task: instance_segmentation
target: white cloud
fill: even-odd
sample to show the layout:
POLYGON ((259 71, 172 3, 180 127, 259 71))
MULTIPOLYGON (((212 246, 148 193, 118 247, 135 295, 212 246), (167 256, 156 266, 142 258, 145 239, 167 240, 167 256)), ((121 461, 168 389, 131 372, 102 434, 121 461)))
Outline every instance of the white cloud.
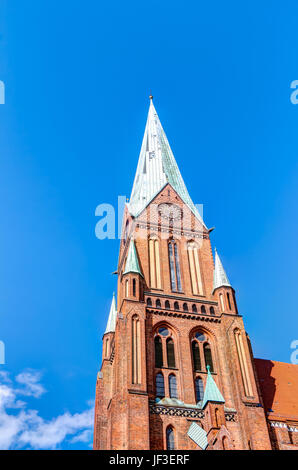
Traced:
POLYGON ((72 414, 67 412, 50 420, 46 420, 39 415, 38 411, 27 408, 27 403, 18 399, 18 395, 30 397, 39 398, 46 390, 39 382, 41 374, 35 371, 24 371, 15 378, 16 384, 11 381, 7 374, 1 373, 0 376, 0 449, 30 448, 37 449, 54 449, 60 447, 68 439, 70 443, 82 442, 87 443, 91 441, 92 437, 93 413, 93 403, 89 403, 87 409, 81 413, 72 414), (22 384, 22 388, 18 387, 22 384))
POLYGON ((28 370, 21 373, 16 376, 16 381, 25 387, 21 390, 18 391, 24 395, 31 396, 38 398, 47 391, 45 389, 39 382, 41 378, 41 374, 39 372, 31 370, 28 370))

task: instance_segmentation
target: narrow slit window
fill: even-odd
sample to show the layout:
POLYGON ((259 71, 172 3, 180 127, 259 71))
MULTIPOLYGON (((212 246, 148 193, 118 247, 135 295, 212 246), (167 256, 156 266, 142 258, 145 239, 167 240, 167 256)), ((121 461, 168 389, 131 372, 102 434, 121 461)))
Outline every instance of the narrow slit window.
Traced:
POLYGON ((192 344, 193 363, 194 370, 197 371, 201 371, 201 362, 199 345, 197 341, 193 341, 192 344))
POLYGON ((133 279, 133 296, 136 297, 136 279, 133 279))
POLYGON ((212 356, 210 345, 207 343, 205 344, 204 345, 204 356, 206 369, 209 364, 210 367, 210 371, 213 372, 214 372, 214 370, 212 356))
POLYGON ((167 359, 168 367, 171 368, 175 368, 175 358, 174 343, 173 339, 169 338, 166 343, 167 355, 167 359))
POLYGON ((174 431, 172 427, 168 427, 166 431, 166 436, 167 450, 175 450, 175 449, 174 431))
POLYGON ((174 241, 170 241, 169 246, 168 244, 169 255, 170 273, 171 283, 171 287, 172 291, 180 292, 182 291, 181 276, 179 257, 177 245, 174 241))
POLYGON ((155 367, 159 368, 163 366, 163 360, 162 345, 162 341, 160 337, 158 336, 156 336, 154 340, 155 346, 155 367))
POLYGON ((156 396, 159 398, 164 398, 165 394, 164 379, 164 378, 162 373, 158 373, 156 376, 156 396))
POLYGON ((229 310, 231 310, 231 304, 230 295, 231 294, 227 293, 227 298, 229 310))
POLYGON ((169 390, 170 398, 178 398, 177 387, 177 385, 176 376, 172 374, 169 377, 169 390))
POLYGON ((199 376, 197 379, 196 377, 195 383, 196 401, 197 402, 199 402, 203 400, 204 392, 204 388, 203 381, 199 376))

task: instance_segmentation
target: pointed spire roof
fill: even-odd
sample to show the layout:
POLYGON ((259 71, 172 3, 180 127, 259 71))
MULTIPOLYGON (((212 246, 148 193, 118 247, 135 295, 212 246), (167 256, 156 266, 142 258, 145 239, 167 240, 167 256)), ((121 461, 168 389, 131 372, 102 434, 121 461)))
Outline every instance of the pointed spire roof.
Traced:
POLYGON ((165 133, 163 129, 153 103, 151 95, 150 97, 150 104, 146 126, 139 158, 136 174, 128 208, 131 214, 135 217, 139 215, 142 211, 162 189, 168 182, 195 215, 203 224, 206 227, 197 209, 193 203, 190 197, 176 162, 165 133))
POLYGON ((128 254, 126 262, 125 269, 123 274, 131 273, 131 272, 139 274, 143 277, 140 267, 136 250, 135 244, 133 239, 131 239, 128 251, 128 254))
POLYGON ((206 384, 203 401, 202 405, 202 409, 204 409, 207 403, 208 402, 225 403, 225 401, 216 384, 211 374, 209 365, 207 365, 207 368, 208 372, 206 384))
POLYGON ((105 332, 104 334, 112 332, 115 332, 116 322, 117 313, 116 308, 116 304, 115 295, 113 292, 113 297, 110 309, 108 320, 105 332))
POLYGON ((215 250, 215 263, 214 272, 213 287, 213 291, 218 288, 224 286, 231 287, 231 285, 224 269, 216 249, 215 250))

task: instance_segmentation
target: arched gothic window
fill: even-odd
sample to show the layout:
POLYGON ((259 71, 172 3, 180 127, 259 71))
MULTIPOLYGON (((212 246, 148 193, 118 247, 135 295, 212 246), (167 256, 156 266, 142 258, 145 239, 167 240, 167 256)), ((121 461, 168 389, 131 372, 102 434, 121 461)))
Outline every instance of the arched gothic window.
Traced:
POLYGON ((159 244, 159 240, 156 238, 150 238, 149 241, 149 251, 150 273, 150 283, 152 288, 162 289, 161 288, 161 276, 160 259, 159 244))
POLYGON ((213 315, 215 314, 214 308, 212 305, 210 308, 210 314, 213 315))
POLYGON ((162 341, 160 336, 156 336, 154 340, 155 346, 155 367, 159 368, 163 366, 163 358, 162 345, 162 341))
POLYGON ((229 310, 231 310, 231 304, 230 295, 231 294, 227 293, 227 298, 229 310))
POLYGON ((163 375, 160 371, 156 376, 156 396, 159 398, 164 398, 165 394, 164 379, 163 375))
POLYGON ((172 332, 165 326, 160 326, 157 331, 154 339, 155 357, 155 367, 158 368, 163 367, 172 368, 176 368, 176 366, 174 340, 172 336, 172 332))
POLYGON ((161 303, 160 299, 157 299, 156 302, 156 307, 160 308, 161 307, 161 303))
POLYGON ((175 310, 179 310, 179 304, 176 300, 174 303, 174 308, 175 310))
POLYGON ((169 375, 169 392, 170 398, 178 398, 177 385, 176 377, 174 374, 170 374, 172 375, 169 375))
POLYGON ((207 343, 205 343, 203 347, 204 351, 204 356, 206 369, 209 364, 210 367, 210 372, 214 372, 214 368, 213 365, 211 349, 209 344, 207 343))
POLYGON ((170 309, 170 303, 167 299, 165 302, 165 307, 166 309, 170 309))
POLYGON ((206 314, 206 309, 204 305, 202 305, 201 308, 201 313, 206 314))
POLYGON ((136 294, 136 279, 133 279, 133 295, 135 298, 136 294))
POLYGON ((173 240, 171 240, 168 245, 169 255, 170 270, 171 286, 172 291, 180 292, 182 291, 181 276, 179 258, 178 252, 178 248, 176 242, 173 240))
POLYGON ((174 431, 172 427, 170 426, 169 426, 166 431, 166 438, 167 450, 175 450, 175 444, 174 431))
POLYGON ((105 348, 105 357, 108 358, 109 356, 109 338, 106 339, 105 348))
POLYGON ((193 362, 193 366, 195 371, 201 371, 201 362, 199 345, 197 341, 192 341, 192 346, 193 362))
POLYGON ((183 309, 184 311, 188 311, 188 307, 187 303, 184 303, 183 305, 183 309))
POLYGON ((193 294, 198 295, 202 295, 203 293, 203 288, 201 274, 199 259, 199 252, 197 244, 194 242, 189 242, 187 246, 188 255, 189 263, 190 274, 192 286, 193 294))
POLYGON ((204 389, 203 380, 199 377, 198 376, 195 380, 195 386, 196 398, 196 402, 199 402, 203 400, 204 393, 204 389))
POLYGON ((166 342, 167 354, 167 359, 168 367, 171 368, 175 368, 175 357, 174 346, 174 342, 172 338, 168 338, 166 342))
POLYGON ((207 370, 207 366, 210 365, 210 371, 214 373, 214 367, 210 345, 208 341, 208 336, 203 332, 199 330, 194 333, 191 339, 191 344, 193 363, 193 367, 194 371, 200 371, 207 370), (204 357, 204 362, 202 362, 202 357, 204 357))
POLYGON ((192 307, 192 311, 193 313, 197 313, 197 308, 195 304, 193 304, 192 307))
POLYGON ((151 298, 147 298, 147 306, 152 306, 152 302, 151 298))

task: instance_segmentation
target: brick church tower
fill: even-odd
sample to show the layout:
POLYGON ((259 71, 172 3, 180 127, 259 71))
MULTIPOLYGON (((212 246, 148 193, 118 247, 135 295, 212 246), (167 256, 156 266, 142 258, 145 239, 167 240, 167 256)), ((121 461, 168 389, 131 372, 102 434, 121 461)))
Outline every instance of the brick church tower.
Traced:
POLYGON ((237 309, 235 292, 226 274, 218 253, 213 257, 210 239, 210 232, 189 195, 158 117, 151 98, 149 112, 131 197, 125 208, 117 274, 118 278, 117 303, 114 296, 103 341, 102 365, 97 377, 94 440, 94 449, 130 450, 195 449, 271 449, 267 423, 249 340, 246 334, 241 313, 237 309))

